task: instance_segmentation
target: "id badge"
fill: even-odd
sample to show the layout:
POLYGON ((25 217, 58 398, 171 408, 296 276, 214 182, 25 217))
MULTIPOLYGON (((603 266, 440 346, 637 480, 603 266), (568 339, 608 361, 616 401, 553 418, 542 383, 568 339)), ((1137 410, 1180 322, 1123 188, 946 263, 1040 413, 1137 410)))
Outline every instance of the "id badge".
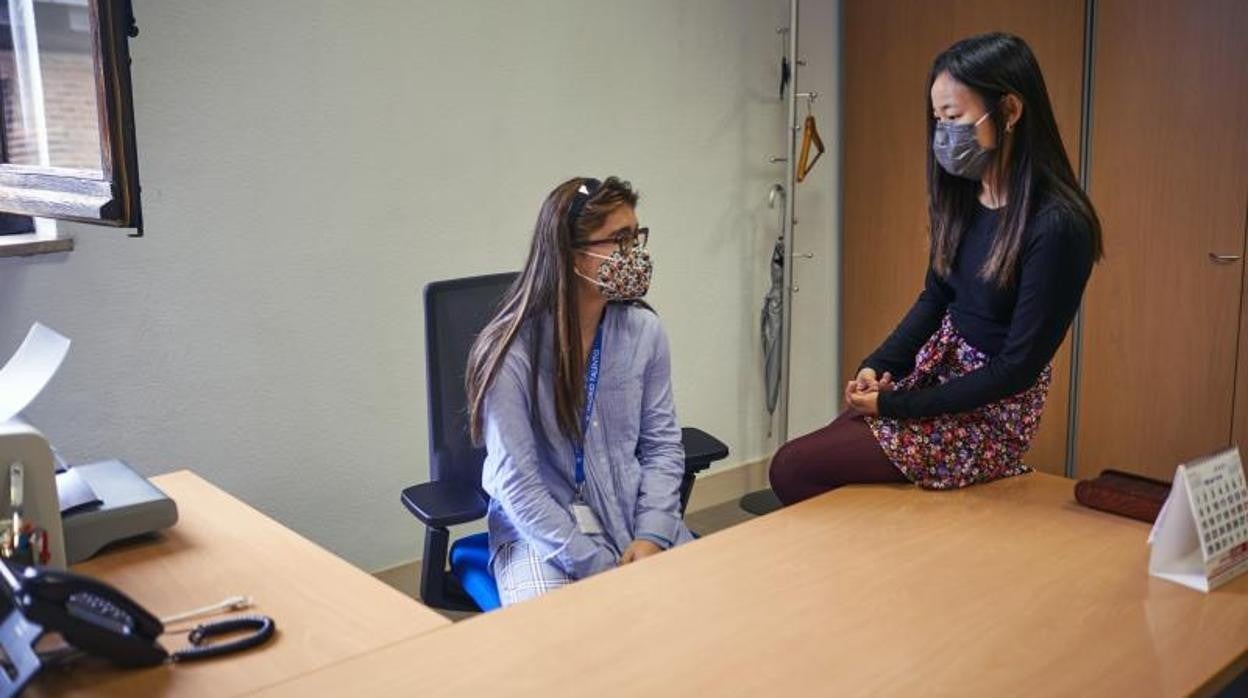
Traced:
POLYGON ((598 535, 603 534, 603 529, 597 516, 587 504, 578 502, 572 505, 572 512, 577 523, 580 532, 587 535, 598 535))

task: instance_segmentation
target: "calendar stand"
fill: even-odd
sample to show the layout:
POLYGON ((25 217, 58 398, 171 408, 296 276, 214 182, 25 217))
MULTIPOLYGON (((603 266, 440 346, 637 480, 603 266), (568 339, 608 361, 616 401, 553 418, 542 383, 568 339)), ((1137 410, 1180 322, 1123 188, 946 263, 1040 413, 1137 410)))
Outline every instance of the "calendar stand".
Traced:
POLYGON ((1148 539, 1152 546, 1149 569, 1151 575, 1206 592, 1210 591, 1248 570, 1248 489, 1238 448, 1232 448, 1178 467, 1171 492, 1148 539))

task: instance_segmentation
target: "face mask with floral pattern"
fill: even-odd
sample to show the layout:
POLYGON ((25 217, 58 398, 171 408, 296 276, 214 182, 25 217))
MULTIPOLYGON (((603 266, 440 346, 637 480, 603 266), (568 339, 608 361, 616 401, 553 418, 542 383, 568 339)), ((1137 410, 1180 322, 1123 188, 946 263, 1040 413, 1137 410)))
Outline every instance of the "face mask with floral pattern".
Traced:
POLYGON ((601 294, 609 301, 622 301, 639 299, 645 296, 648 291, 653 271, 652 261, 649 253, 645 247, 637 246, 628 251, 618 250, 608 256, 582 250, 582 254, 601 260, 597 272, 597 279, 591 278, 576 270, 577 275, 598 287, 601 294))

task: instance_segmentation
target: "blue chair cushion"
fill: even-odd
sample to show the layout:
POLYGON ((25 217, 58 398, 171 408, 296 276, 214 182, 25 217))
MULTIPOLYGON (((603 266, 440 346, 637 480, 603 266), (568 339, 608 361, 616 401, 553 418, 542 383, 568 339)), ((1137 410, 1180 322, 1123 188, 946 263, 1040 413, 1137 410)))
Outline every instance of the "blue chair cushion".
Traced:
POLYGON ((501 602, 497 587, 490 568, 490 555, 488 539, 488 533, 481 533, 459 539, 452 545, 449 555, 451 570, 469 596, 475 601, 482 611, 490 611, 501 607, 501 602))

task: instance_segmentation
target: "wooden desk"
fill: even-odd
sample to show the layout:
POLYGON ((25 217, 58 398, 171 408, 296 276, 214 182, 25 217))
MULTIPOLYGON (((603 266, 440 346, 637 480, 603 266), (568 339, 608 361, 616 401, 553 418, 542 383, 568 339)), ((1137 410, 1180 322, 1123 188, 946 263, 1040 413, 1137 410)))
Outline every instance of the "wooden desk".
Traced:
POLYGON ((933 493, 906 487, 851 487, 704 538, 681 548, 563 589, 538 600, 466 621, 434 634, 397 644, 260 692, 266 696, 342 695, 685 696, 936 695, 940 696, 1173 695, 1212 690, 1243 668, 1248 647, 1248 576, 1208 595, 1147 577, 1147 525, 1077 507, 1071 481, 1037 473, 957 492, 933 493))
MULTIPOLYGON (((98 665, 76 667, 71 673, 52 673, 36 678, 27 695, 153 696, 157 695, 234 696, 451 624, 444 617, 415 602, 265 516, 188 471, 153 478, 153 482, 178 503, 180 521, 157 541, 114 551, 74 567, 74 571, 96 577, 117 586, 156 615, 163 616, 215 603, 230 595, 250 595, 258 605, 252 611, 273 616, 279 632, 264 648, 221 660, 127 672, 98 665)), ((161 643, 170 650, 186 646, 186 633, 165 635, 161 643)))

